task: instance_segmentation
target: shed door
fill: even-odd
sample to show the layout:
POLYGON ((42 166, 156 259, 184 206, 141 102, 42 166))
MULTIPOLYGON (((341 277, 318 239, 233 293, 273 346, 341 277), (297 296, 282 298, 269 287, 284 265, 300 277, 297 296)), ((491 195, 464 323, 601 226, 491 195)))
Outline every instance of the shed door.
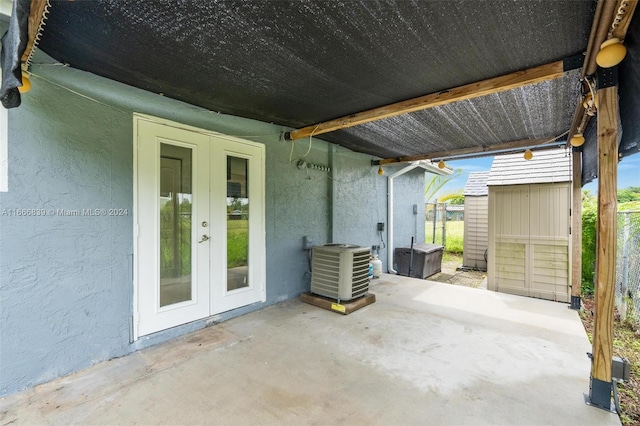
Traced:
POLYGON ((491 289, 498 291, 566 302, 570 300, 569 258, 570 250, 570 183, 565 183, 553 184, 517 185, 506 187, 490 187, 490 253, 489 284, 491 289))

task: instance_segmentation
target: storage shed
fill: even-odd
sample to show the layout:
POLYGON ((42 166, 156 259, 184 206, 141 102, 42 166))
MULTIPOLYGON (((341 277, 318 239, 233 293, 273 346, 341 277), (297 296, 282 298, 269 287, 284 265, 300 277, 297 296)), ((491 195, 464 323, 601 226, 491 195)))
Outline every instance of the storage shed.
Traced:
POLYGON ((572 173, 571 153, 562 149, 535 152, 533 159, 526 161, 520 153, 495 157, 488 180, 489 196, 489 220, 488 289, 496 291, 565 302, 570 301, 571 242, 570 227, 571 186, 572 173))
POLYGON ((488 190, 487 183, 490 171, 470 173, 464 189, 465 205, 464 235, 463 256, 463 267, 487 271, 487 265, 486 254, 488 247, 488 190))

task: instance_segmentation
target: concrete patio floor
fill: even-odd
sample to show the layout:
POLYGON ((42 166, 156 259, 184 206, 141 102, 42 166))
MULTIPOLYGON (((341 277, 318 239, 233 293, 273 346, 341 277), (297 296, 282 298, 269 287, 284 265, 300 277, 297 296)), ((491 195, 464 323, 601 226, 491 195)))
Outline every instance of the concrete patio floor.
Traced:
POLYGON ((292 300, 224 322, 126 357, 99 364, 80 372, 1 400, 0 425, 37 424, 306 424, 461 425, 465 424, 620 425, 617 415, 584 405, 584 394, 588 392, 590 363, 586 354, 591 348, 577 313, 557 303, 383 274, 372 286, 378 302, 346 316, 292 300))

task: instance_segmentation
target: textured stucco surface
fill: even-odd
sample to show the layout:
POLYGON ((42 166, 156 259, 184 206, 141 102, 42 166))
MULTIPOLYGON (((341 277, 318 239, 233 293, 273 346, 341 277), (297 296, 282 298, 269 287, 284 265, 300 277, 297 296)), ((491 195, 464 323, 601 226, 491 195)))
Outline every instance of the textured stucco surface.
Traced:
MULTIPOLYGON (((386 227, 387 222, 386 203, 387 181, 386 176, 378 176, 376 167, 370 167, 370 157, 354 153, 343 148, 337 147, 334 156, 334 163, 337 172, 334 180, 336 213, 333 225, 333 242, 355 244, 363 246, 382 245, 376 227, 378 222, 384 222, 386 227)), ((383 263, 383 270, 386 270, 386 255, 380 250, 383 263)), ((386 243, 386 231, 384 237, 386 243)))
POLYGON ((394 179, 394 191, 393 200, 394 204, 393 208, 394 212, 394 247, 409 247, 411 244, 411 236, 415 237, 415 243, 421 243, 425 241, 425 218, 424 186, 425 176, 424 169, 417 168, 394 179), (417 205, 417 213, 413 214, 416 203, 417 205))
MULTIPOLYGON (((22 106, 9 112, 9 192, 0 194, 0 209, 48 209, 119 208, 128 209, 129 215, 114 218, 65 216, 23 217, 0 215, 0 395, 9 394, 96 363, 172 338, 180 334, 308 292, 308 257, 302 249, 302 237, 309 234, 320 245, 339 235, 342 241, 365 245, 379 244, 375 223, 386 222, 386 177, 379 177, 369 163, 372 157, 340 149, 333 154, 335 174, 315 169, 298 169, 296 161, 302 158, 308 163, 328 167, 332 157, 328 143, 314 140, 308 152, 309 140, 285 142, 280 139, 283 127, 214 113, 69 68, 35 64, 32 91, 24 97, 22 106), (144 113, 266 144, 267 301, 148 336, 130 344, 133 307, 133 216, 133 112, 144 113), (87 96, 79 96, 64 87, 87 96)), ((423 207, 422 192, 423 174, 402 177, 409 185, 405 197, 418 198, 410 203, 423 207)))
POLYGON ((53 215, 51 209, 73 210, 77 209, 118 208, 132 210, 132 127, 129 115, 112 108, 99 107, 93 102, 70 94, 54 86, 35 84, 20 108, 9 110, 9 191, 0 195, 0 300, 0 393, 5 394, 64 374, 78 367, 128 353, 132 290, 131 271, 132 241, 132 216, 108 217, 88 217, 53 215), (4 209, 45 209, 46 216, 16 216, 4 209))

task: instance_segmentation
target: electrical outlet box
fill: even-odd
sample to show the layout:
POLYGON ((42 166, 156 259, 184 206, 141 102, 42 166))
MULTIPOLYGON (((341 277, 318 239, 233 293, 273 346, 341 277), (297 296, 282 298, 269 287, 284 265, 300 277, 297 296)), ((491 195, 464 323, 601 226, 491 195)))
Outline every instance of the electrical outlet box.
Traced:
POLYGON ((629 380, 630 374, 630 368, 631 366, 628 359, 619 357, 613 357, 612 362, 612 372, 611 374, 613 378, 626 381, 629 380))
POLYGON ((418 211, 418 207, 417 204, 413 204, 413 214, 416 215, 417 215, 418 211))
POLYGON ((377 230, 381 232, 384 231, 384 226, 385 224, 381 222, 379 223, 377 223, 377 230))
POLYGON ((314 243, 311 237, 309 236, 304 236, 303 239, 303 250, 311 250, 313 247, 314 243))

